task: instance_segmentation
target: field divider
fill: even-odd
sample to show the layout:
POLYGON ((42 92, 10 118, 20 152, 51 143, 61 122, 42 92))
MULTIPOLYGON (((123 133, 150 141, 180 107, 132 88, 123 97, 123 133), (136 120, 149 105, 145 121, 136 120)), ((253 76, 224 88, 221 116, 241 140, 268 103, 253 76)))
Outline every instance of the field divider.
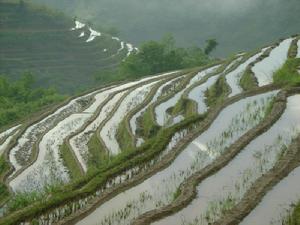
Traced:
POLYGON ((134 225, 145 225, 158 220, 175 213, 182 209, 192 202, 192 200, 196 197, 197 193, 196 189, 199 183, 201 183, 203 180, 217 172, 225 166, 239 153, 255 138, 264 132, 271 127, 273 123, 277 121, 283 113, 286 107, 286 95, 285 91, 280 91, 276 97, 272 110, 268 116, 258 125, 250 130, 236 141, 235 143, 228 147, 226 151, 217 158, 210 164, 194 174, 188 178, 180 185, 179 190, 179 194, 175 200, 171 203, 158 209, 151 210, 141 215, 131 223, 134 225))
MULTIPOLYGON (((228 106, 246 97, 250 97, 255 95, 264 93, 278 89, 279 88, 273 85, 269 85, 267 86, 261 87, 254 90, 255 91, 246 92, 230 98, 221 105, 211 109, 203 121, 199 122, 199 127, 196 131, 189 134, 185 137, 175 146, 173 150, 168 153, 156 164, 147 170, 142 172, 135 176, 131 179, 120 184, 112 188, 106 190, 99 196, 93 199, 86 208, 84 208, 57 223, 57 225, 67 224, 67 225, 76 223, 89 214, 102 204, 107 201, 114 197, 120 193, 125 191, 136 185, 142 183, 143 181, 169 166, 181 152, 190 142, 192 140, 207 130, 212 123, 222 110, 228 106)), ((148 161, 160 152, 154 152, 147 157, 148 161)), ((133 165, 136 163, 127 162, 133 165)), ((192 123, 194 124, 197 120, 192 123)))

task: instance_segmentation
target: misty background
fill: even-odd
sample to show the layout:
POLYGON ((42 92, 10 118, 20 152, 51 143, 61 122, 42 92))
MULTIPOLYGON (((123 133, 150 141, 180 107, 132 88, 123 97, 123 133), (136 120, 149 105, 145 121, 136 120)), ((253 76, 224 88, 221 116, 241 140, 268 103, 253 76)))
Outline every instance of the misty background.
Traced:
POLYGON ((167 33, 173 34, 177 41, 177 45, 186 46, 195 45, 200 46, 204 45, 205 40, 215 37, 220 44, 214 54, 217 56, 226 56, 235 52, 253 49, 274 41, 279 38, 285 37, 292 34, 299 33, 300 27, 300 7, 299 0, 184 0, 99 0, 32 0, 33 2, 43 4, 61 10, 70 16, 75 16, 84 21, 88 21, 97 26, 108 29, 115 28, 120 36, 124 39, 137 45, 145 41, 153 39, 155 40, 159 39, 167 33))

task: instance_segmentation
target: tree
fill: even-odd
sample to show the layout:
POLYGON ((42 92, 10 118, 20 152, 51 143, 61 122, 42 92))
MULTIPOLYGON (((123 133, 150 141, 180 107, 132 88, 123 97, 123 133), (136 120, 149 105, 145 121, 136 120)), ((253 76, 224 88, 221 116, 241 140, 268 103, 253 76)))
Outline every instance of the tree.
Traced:
POLYGON ((210 40, 206 40, 206 46, 204 50, 204 52, 207 56, 208 55, 217 47, 218 43, 216 40, 217 39, 208 39, 210 40))

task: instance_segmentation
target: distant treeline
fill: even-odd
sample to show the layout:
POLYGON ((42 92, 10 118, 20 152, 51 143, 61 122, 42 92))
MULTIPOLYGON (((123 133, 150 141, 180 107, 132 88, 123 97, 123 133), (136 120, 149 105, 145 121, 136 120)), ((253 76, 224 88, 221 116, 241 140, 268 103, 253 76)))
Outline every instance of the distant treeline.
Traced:
POLYGON ((0 127, 4 126, 24 118, 32 113, 37 111, 50 104, 62 101, 65 97, 57 93, 55 89, 51 88, 46 89, 42 88, 34 88, 35 82, 33 75, 29 73, 24 73, 24 75, 17 81, 12 82, 7 80, 4 76, 0 76, 0 127))
POLYGON ((167 35, 160 41, 148 41, 141 45, 138 52, 127 57, 120 65, 117 71, 105 71, 100 73, 96 76, 97 80, 104 81, 108 79, 118 80, 122 79, 131 78, 137 78, 142 76, 164 72, 168 71, 194 67, 206 65, 207 64, 214 60, 208 56, 216 47, 218 44, 216 40, 214 39, 207 40, 207 44, 204 49, 196 46, 187 48, 177 47, 174 39, 172 35, 167 35))

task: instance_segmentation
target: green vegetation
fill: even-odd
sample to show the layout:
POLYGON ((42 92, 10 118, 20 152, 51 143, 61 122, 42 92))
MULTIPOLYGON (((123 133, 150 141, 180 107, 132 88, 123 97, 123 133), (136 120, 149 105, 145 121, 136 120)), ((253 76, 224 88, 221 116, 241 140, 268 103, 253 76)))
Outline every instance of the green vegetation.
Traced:
POLYGON ((99 140, 96 134, 93 134, 88 143, 89 154, 88 157, 88 170, 90 170, 92 171, 102 167, 108 163, 109 157, 102 144, 99 140))
POLYGON ((131 54, 126 60, 122 62, 120 66, 119 73, 128 76, 136 78, 137 77, 144 75, 161 73, 162 72, 205 65, 210 62, 209 58, 203 51, 203 50, 197 47, 189 48, 180 48, 175 46, 175 40, 172 36, 168 35, 159 42, 155 41, 149 41, 142 44, 137 54, 131 54))
POLYGON ((64 11, 70 15, 75 15, 81 18, 88 18, 95 23, 110 25, 114 26, 120 29, 120 35, 127 38, 134 43, 140 43, 146 40, 152 39, 156 40, 166 33, 166 29, 175 36, 179 46, 203 45, 208 38, 217 37, 220 45, 214 54, 220 57, 224 57, 233 53, 248 50, 255 49, 284 36, 288 36, 292 34, 299 33, 299 25, 300 21, 299 14, 300 7, 299 0, 267 0, 263 1, 259 0, 246 1, 227 1, 215 0, 211 1, 203 0, 195 1, 191 0, 183 1, 177 0, 172 2, 168 1, 155 0, 149 1, 125 0, 116 0, 112 1, 104 0, 80 0, 72 1, 72 5, 69 0, 31 0, 34 2, 42 3, 64 11), (274 27, 269 25, 274 23, 274 27))
POLYGON ((181 114, 182 115, 185 117, 187 117, 195 115, 197 112, 197 105, 194 101, 187 98, 181 98, 174 107, 170 110, 169 114, 173 115, 174 116, 181 114))
POLYGON ((59 203, 68 202, 73 199, 77 199, 81 196, 85 196, 93 193, 110 178, 120 173, 125 170, 144 163, 147 162, 164 150, 168 144, 174 133, 187 127, 203 120, 206 115, 202 115, 188 118, 180 123, 168 128, 162 130, 158 132, 156 137, 147 141, 144 145, 138 148, 122 152, 105 163, 98 165, 98 169, 92 171, 85 176, 69 184, 56 187, 51 193, 51 197, 47 200, 45 197, 38 201, 35 201, 35 205, 29 202, 27 207, 23 206, 22 212, 12 213, 8 216, 0 219, 0 224, 15 224, 19 221, 22 221, 27 218, 32 218, 36 216, 44 210, 51 208, 59 203))
POLYGON ((292 213, 291 213, 283 224, 286 225, 300 225, 300 202, 298 202, 295 206, 292 213))
POLYGON ((74 26, 74 21, 60 13, 52 11, 45 7, 40 7, 24 1, 20 3, 17 1, 4 2, 0 1, 0 19, 1 23, 0 32, 0 44, 1 48, 0 63, 0 73, 13 80, 20 79, 21 72, 28 71, 35 74, 36 84, 40 87, 55 87, 60 93, 75 93, 100 84, 107 84, 115 79, 106 76, 104 82, 99 81, 97 84, 94 79, 94 74, 108 68, 115 69, 126 55, 126 49, 117 53, 121 43, 111 39, 111 36, 104 33, 101 37, 97 37, 93 42, 86 43, 89 32, 86 27, 73 31, 69 30, 74 26), (83 30, 86 34, 83 38, 78 37, 83 30), (102 49, 107 49, 106 53, 102 49))
POLYGON ((214 39, 210 39, 205 42, 207 43, 205 48, 204 51, 205 54, 208 55, 218 46, 218 42, 214 39))
POLYGON ((61 95, 57 94, 55 90, 51 88, 46 89, 40 88, 35 88, 35 82, 33 76, 29 73, 25 73, 20 80, 13 82, 8 81, 5 77, 0 77, 0 127, 13 123, 19 120, 24 118, 48 105, 62 101, 65 97, 61 95))
POLYGON ((288 57, 291 58, 295 58, 297 56, 298 48, 298 44, 297 46, 298 40, 298 38, 297 38, 293 39, 293 40, 291 44, 288 52, 288 57))
MULTIPOLYGON (((6 172, 10 169, 9 165, 5 159, 3 155, 1 156, 0 157, 0 173, 1 181, 3 180, 3 177, 6 172)), ((0 181, 0 203, 1 203, 6 199, 8 198, 9 194, 9 192, 5 184, 1 182, 0 181)))
POLYGON ((79 167, 78 162, 77 162, 75 157, 71 151, 72 151, 65 142, 60 146, 60 154, 63 160, 64 165, 67 167, 71 178, 73 179, 77 179, 81 176, 83 175, 82 171, 79 167))
POLYGON ((160 128, 160 126, 155 123, 154 112, 154 105, 151 105, 142 115, 142 117, 140 117, 141 121, 138 121, 139 126, 137 130, 138 135, 143 137, 150 138, 154 136, 158 131, 160 128))
POLYGON ((240 84, 244 91, 252 90, 253 88, 257 87, 257 82, 255 77, 250 67, 248 67, 242 76, 240 80, 240 84))
POLYGON ((299 86, 300 84, 300 75, 298 71, 300 68, 300 59, 298 58, 289 58, 285 63, 282 68, 281 68, 277 71, 275 73, 273 77, 274 83, 277 84, 285 86, 299 86))
POLYGON ((221 103, 228 95, 230 91, 230 88, 226 81, 225 76, 220 76, 215 83, 215 84, 210 87, 205 93, 206 99, 205 99, 207 106, 212 107, 210 106, 214 106, 217 104, 221 103))
POLYGON ((130 130, 128 122, 128 118, 126 118, 122 120, 122 121, 119 125, 117 131, 116 138, 118 142, 121 147, 122 150, 130 149, 134 148, 133 138, 130 132, 130 130))

